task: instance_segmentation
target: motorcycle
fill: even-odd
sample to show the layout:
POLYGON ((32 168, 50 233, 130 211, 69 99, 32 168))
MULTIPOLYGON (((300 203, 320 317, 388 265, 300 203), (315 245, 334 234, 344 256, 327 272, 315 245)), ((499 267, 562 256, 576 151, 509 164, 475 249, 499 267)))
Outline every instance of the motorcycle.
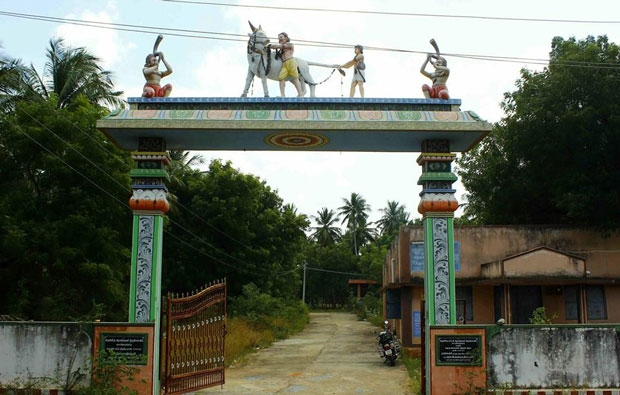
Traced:
POLYGON ((379 345, 378 349, 379 351, 380 357, 384 359, 384 363, 388 363, 392 366, 394 366, 397 358, 400 353, 401 349, 400 343, 396 336, 396 334, 391 331, 389 327, 388 321, 384 321, 384 328, 377 336, 379 345))

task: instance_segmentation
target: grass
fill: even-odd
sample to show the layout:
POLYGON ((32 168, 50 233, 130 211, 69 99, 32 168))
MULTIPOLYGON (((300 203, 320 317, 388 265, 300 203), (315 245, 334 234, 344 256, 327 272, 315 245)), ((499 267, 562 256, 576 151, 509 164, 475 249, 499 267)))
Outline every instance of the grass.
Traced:
POLYGON ((225 366, 227 367, 241 363, 247 355, 259 349, 268 347, 274 342, 288 337, 293 334, 297 333, 304 329, 309 320, 308 313, 289 318, 279 317, 262 317, 260 321, 252 320, 245 317, 236 317, 228 320, 227 325, 227 334, 225 340, 225 366))
POLYGON ((253 328, 251 324, 242 318, 234 318, 227 321, 227 334, 225 340, 225 359, 227 367, 240 361, 244 356, 262 345, 267 334, 263 333, 263 331, 253 328))
POLYGON ((421 358, 407 357, 403 352, 402 359, 407 369, 409 375, 411 379, 411 389, 414 394, 421 394, 421 358))

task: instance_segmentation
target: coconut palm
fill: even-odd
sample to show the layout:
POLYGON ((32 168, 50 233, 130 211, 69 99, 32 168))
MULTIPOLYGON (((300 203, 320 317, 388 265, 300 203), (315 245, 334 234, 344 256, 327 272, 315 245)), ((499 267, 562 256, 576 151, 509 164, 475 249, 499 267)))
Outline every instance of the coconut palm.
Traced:
POLYGON ((20 60, 1 56, 0 59, 0 106, 3 111, 12 111, 14 108, 13 100, 19 97, 25 86, 22 78, 25 68, 20 60))
POLYGON ((362 196, 356 193, 352 193, 350 199, 343 198, 344 205, 339 208, 340 212, 339 213, 343 218, 341 223, 345 223, 350 232, 352 232, 353 238, 353 249, 355 254, 358 255, 360 243, 358 230, 367 228, 368 211, 370 210, 370 206, 362 196))
POLYGON ((50 40, 47 52, 47 59, 42 76, 32 65, 24 71, 24 80, 33 93, 44 99, 49 99, 53 94, 57 96, 58 108, 66 107, 75 101, 78 96, 83 95, 93 104, 120 107, 124 106, 124 101, 120 98, 122 91, 115 91, 111 78, 111 72, 103 70, 99 64, 100 59, 89 53, 86 49, 81 47, 75 48, 67 47, 61 37, 50 40))
POLYGON ((337 214, 332 210, 329 210, 324 207, 322 209, 317 211, 317 215, 312 217, 318 225, 312 228, 314 231, 309 237, 323 247, 333 244, 340 240, 342 233, 340 228, 335 225, 339 218, 337 214))
POLYGON ((388 201, 386 207, 378 210, 383 213, 382 217, 376 222, 377 227, 378 227, 383 235, 391 235, 397 233, 401 225, 406 225, 410 222, 409 213, 405 211, 405 206, 396 201, 388 201))

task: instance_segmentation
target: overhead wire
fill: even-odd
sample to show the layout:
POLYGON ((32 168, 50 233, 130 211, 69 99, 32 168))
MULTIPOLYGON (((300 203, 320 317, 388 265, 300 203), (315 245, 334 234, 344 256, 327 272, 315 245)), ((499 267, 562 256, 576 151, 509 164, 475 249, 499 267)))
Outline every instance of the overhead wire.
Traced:
POLYGON ((506 17, 470 15, 435 14, 427 13, 416 13, 389 11, 377 11, 354 9, 311 8, 303 7, 291 7, 243 4, 235 4, 194 0, 161 0, 165 2, 214 6, 265 9, 285 11, 327 12, 334 13, 357 14, 382 15, 391 16, 414 17, 437 18, 464 19, 509 21, 526 22, 559 23, 609 24, 620 24, 620 21, 610 20, 580 20, 562 19, 540 18, 506 17))
MULTIPOLYGON (((0 16, 4 16, 59 23, 66 23, 81 26, 151 34, 165 32, 173 36, 230 41, 245 41, 245 35, 239 34, 183 29, 112 23, 35 15, 0 11, 0 16), (205 36, 211 35, 216 37, 205 36)), ((285 7, 239 4, 232 4, 198 1, 176 0, 161 0, 166 2, 199 4, 200 5, 274 9, 289 11, 302 11, 369 14, 383 15, 444 18, 455 18, 535 22, 582 23, 605 24, 618 24, 620 21, 573 20, 553 19, 489 17, 485 16, 432 14, 355 10, 324 9, 318 8, 285 7)), ((548 64, 548 59, 532 59, 513 57, 491 56, 443 53, 443 55, 476 60, 544 64, 548 64)), ((620 68, 607 63, 584 62, 553 62, 559 65, 581 67, 620 68)), ((302 45, 340 48, 352 46, 349 44, 324 42, 320 41, 296 40, 302 45)), ((366 47, 372 50, 411 53, 426 53, 426 51, 417 51, 378 47, 366 47)), ((109 193, 77 170, 72 167, 59 157, 62 162, 112 197, 109 193)), ((227 236, 228 235, 210 224, 191 210, 187 208, 190 213, 208 225, 227 236)), ((242 270, 236 266, 228 264, 192 246, 196 250, 231 267, 242 270)), ((28 137, 47 151, 51 153, 48 149, 28 135, 28 137)), ((330 271, 336 273, 355 275, 359 274, 330 271)), ((218 248, 201 239, 200 240, 213 248, 218 248)), ((323 269, 307 268, 311 270, 328 271, 323 269)), ((250 247, 232 238, 249 249, 250 247)), ((94 164, 93 165, 106 174, 103 170, 94 164)), ((194 237, 199 237, 192 233, 188 231, 194 237)), ((120 203, 126 205, 114 197, 120 203)), ((187 231, 181 225, 180 228, 187 231)), ((180 241, 176 236, 171 235, 180 241)))
MULTIPOLYGON (((101 186, 89 177, 72 166, 59 156, 24 130, 20 129, 19 132, 23 134, 28 138, 80 176, 120 204, 130 210, 127 204, 101 186)), ((61 137, 40 121, 33 115, 22 109, 18 109, 39 125, 42 129, 47 131, 66 145, 73 151, 94 167, 101 172, 126 191, 131 191, 82 153, 75 148, 61 137)), ((256 274, 256 270, 265 271, 261 275, 268 276, 288 274, 297 270, 297 268, 291 271, 289 270, 281 272, 274 272, 268 269, 264 269, 256 266, 251 270, 230 264, 184 241, 164 228, 165 233, 187 245, 191 245, 192 249, 220 263, 240 271, 256 274)), ((251 266, 246 262, 231 255, 215 246, 189 230, 177 222, 169 218, 170 222, 192 236, 195 239, 207 245, 216 251, 246 266, 251 266)), ((77 125, 73 126, 81 130, 77 125)))
MULTIPOLYGON (((95 21, 88 21, 77 19, 53 17, 39 15, 0 11, 0 16, 29 19, 57 23, 64 23, 87 27, 132 32, 136 33, 157 34, 164 32, 170 36, 225 41, 244 42, 248 39, 245 34, 228 33, 163 27, 158 27, 129 24, 123 24, 95 21)), ((442 56, 446 56, 471 60, 543 65, 549 65, 549 59, 512 57, 489 55, 477 55, 443 52, 442 56)), ((301 46, 330 48, 350 48, 353 44, 297 39, 296 45, 301 46)), ((620 69, 620 65, 615 66, 602 62, 578 62, 554 61, 553 64, 569 67, 583 67, 588 68, 597 67, 609 69, 620 69)), ((423 51, 373 46, 366 46, 367 50, 399 53, 420 54, 426 55, 427 51, 423 51)), ((620 23, 615 21, 598 21, 602 23, 620 23)), ((223 3, 208 3, 208 5, 227 5, 223 3)), ((431 14, 414 14, 418 16, 434 16, 431 14)), ((572 21, 576 23, 595 22, 591 21, 572 21)), ((288 7, 279 7, 285 9, 296 9, 288 7)), ((180 0, 161 0, 165 1, 182 1, 180 0)))
POLYGON ((316 268, 306 266, 306 269, 315 271, 324 272, 330 273, 347 275, 358 276, 363 276, 363 274, 359 273, 355 273, 336 271, 331 270, 316 268))

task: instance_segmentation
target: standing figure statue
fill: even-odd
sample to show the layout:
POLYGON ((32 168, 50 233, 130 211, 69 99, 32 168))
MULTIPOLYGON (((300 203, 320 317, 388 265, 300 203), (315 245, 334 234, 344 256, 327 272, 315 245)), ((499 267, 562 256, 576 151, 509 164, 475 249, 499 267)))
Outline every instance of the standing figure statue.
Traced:
POLYGON ((157 49, 164 36, 159 35, 154 45, 153 52, 147 55, 143 71, 146 82, 143 89, 142 97, 148 98, 159 97, 167 97, 170 95, 172 88, 172 84, 167 84, 161 87, 161 79, 173 73, 173 71, 169 63, 165 60, 163 52, 158 52, 157 49), (159 62, 162 61, 167 70, 163 71, 159 71, 159 62))
POLYGON ((350 98, 354 97, 356 85, 359 89, 360 95, 364 99, 364 82, 366 82, 365 77, 365 67, 363 51, 363 46, 358 44, 354 48, 355 55, 353 59, 342 65, 337 68, 339 69, 344 68, 348 68, 354 65, 354 72, 351 84, 350 91, 350 98))
POLYGON ((290 41, 288 34, 283 32, 278 35, 279 44, 271 44, 270 47, 279 50, 279 55, 276 53, 276 58, 280 55, 282 62, 282 66, 278 77, 281 95, 283 98, 285 95, 285 85, 287 77, 291 80, 297 91, 298 97, 302 97, 304 95, 299 78, 299 74, 297 62, 294 56, 294 46, 290 41))
POLYGON ((441 56, 437 44, 433 38, 430 42, 437 52, 433 54, 431 53, 427 54, 426 60, 421 67, 420 71, 423 75, 432 80, 432 86, 425 84, 421 87, 425 98, 430 98, 449 99, 450 97, 446 83, 450 74, 450 70, 447 66, 447 62, 445 58, 441 56), (431 74, 426 70, 426 66, 430 63, 435 69, 431 74))

